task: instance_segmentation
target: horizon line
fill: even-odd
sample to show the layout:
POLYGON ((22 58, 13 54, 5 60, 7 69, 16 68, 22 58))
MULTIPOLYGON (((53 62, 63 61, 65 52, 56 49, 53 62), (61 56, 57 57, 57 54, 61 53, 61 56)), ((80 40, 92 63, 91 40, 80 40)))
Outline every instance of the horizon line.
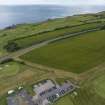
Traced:
POLYGON ((24 6, 37 5, 50 5, 63 6, 105 6, 105 4, 45 4, 41 3, 43 4, 0 4, 0 6, 24 6))

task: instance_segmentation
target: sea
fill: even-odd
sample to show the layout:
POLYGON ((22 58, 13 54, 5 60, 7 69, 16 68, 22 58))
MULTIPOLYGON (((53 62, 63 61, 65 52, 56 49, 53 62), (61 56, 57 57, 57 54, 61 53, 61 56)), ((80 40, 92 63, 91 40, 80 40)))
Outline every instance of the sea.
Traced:
POLYGON ((51 5, 22 5, 20 6, 0 6, 0 29, 2 29, 9 26, 18 24, 29 23, 35 23, 44 21, 50 19, 59 18, 69 16, 80 14, 93 13, 104 11, 105 11, 105 6, 67 6, 51 5))

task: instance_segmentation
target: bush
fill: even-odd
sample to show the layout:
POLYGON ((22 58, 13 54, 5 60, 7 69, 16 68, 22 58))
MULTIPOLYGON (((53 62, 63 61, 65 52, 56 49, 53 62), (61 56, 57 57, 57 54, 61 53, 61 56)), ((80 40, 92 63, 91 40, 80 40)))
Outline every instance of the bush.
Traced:
POLYGON ((8 44, 4 46, 4 50, 5 49, 9 52, 13 52, 19 50, 17 49, 21 49, 20 48, 17 43, 13 42, 8 42, 8 44))
POLYGON ((101 30, 105 30, 105 25, 101 27, 101 30))

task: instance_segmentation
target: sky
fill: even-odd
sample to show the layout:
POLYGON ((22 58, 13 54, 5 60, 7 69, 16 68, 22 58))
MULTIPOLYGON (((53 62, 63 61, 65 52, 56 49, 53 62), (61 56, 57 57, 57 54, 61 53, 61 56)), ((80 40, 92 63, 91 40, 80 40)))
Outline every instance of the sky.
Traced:
POLYGON ((22 4, 20 5, 27 4, 50 4, 63 5, 105 5, 105 0, 0 0, 0 5, 18 5, 22 4))

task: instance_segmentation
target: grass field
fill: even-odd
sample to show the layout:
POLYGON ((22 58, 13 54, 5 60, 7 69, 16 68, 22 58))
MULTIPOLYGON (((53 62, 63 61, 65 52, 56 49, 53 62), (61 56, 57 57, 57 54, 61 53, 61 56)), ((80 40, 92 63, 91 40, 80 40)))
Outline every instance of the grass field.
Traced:
MULTIPOLYGON (((62 18, 51 20, 50 19, 46 21, 41 23, 31 24, 27 24, 17 25, 16 28, 12 29, 2 30, 0 30, 0 56, 2 56, 8 53, 8 52, 3 49, 3 48, 7 43, 8 41, 13 40, 17 38, 20 38, 25 36, 29 36, 33 34, 35 34, 41 32, 49 31, 60 27, 71 26, 82 24, 88 22, 94 22, 94 20, 97 21, 105 21, 104 18, 97 18, 95 15, 91 14, 87 15, 87 14, 85 15, 80 15, 69 17, 62 18)), ((38 39, 42 36, 37 36, 39 37, 38 39)), ((29 43, 30 45, 30 42, 28 39, 29 43)), ((45 37, 48 38, 48 36, 45 37)), ((36 39, 37 41, 37 38, 36 39)))
POLYGON ((71 38, 56 42, 56 43, 49 44, 49 45, 32 51, 26 54, 21 57, 22 58, 29 61, 40 64, 50 66, 48 67, 53 67, 59 69, 63 69, 69 71, 71 71, 75 73, 81 73, 90 69, 91 68, 96 66, 100 64, 105 61, 104 52, 105 54, 105 40, 104 42, 105 35, 105 31, 96 31, 98 32, 94 32, 71 38))
POLYGON ((0 66, 0 78, 9 77, 9 76, 13 76, 19 73, 19 72, 22 72, 25 68, 21 65, 16 63, 16 62, 10 62, 10 63, 4 65, 4 64, 0 66), (20 69, 20 68, 22 68, 20 69), (21 69, 23 69, 21 70, 21 69))
POLYGON ((95 88, 95 90, 97 93, 98 94, 104 98, 105 100, 105 74, 102 75, 96 79, 95 79, 93 83, 95 88))
POLYGON ((30 36, 30 35, 45 31, 55 29, 53 28, 58 28, 58 27, 70 25, 73 26, 71 25, 76 25, 81 23, 83 22, 78 21, 75 17, 75 19, 71 17, 67 18, 64 18, 52 20, 48 20, 44 22, 35 24, 27 24, 17 25, 15 29, 4 30, 0 30, 0 56, 4 56, 2 55, 6 54, 8 53, 3 49, 4 44, 5 46, 6 44, 9 40, 11 40, 22 37, 26 36, 30 36))
POLYGON ((23 38, 19 39, 12 40, 12 42, 16 43, 20 48, 22 48, 30 46, 34 44, 42 41, 47 40, 58 37, 64 35, 66 35, 72 33, 83 31, 96 28, 102 26, 102 23, 98 22, 100 23, 83 24, 78 26, 72 27, 65 27, 60 29, 60 28, 56 30, 51 30, 53 31, 43 33, 41 34, 37 34, 23 38))

